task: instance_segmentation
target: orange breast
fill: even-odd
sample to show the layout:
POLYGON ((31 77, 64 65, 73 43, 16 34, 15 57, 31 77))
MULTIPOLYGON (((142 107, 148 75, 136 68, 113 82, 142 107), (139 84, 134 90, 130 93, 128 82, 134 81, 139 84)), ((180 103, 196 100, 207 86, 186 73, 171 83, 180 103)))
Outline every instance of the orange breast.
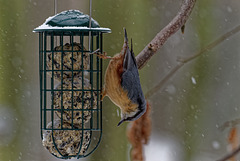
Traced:
POLYGON ((132 103, 127 96, 128 92, 124 90, 121 86, 121 78, 123 67, 123 59, 120 54, 118 54, 110 61, 106 71, 105 78, 105 88, 104 86, 107 95, 111 100, 114 104, 121 108, 122 111, 125 112, 130 112, 135 111, 135 110, 137 107, 137 105, 132 103))

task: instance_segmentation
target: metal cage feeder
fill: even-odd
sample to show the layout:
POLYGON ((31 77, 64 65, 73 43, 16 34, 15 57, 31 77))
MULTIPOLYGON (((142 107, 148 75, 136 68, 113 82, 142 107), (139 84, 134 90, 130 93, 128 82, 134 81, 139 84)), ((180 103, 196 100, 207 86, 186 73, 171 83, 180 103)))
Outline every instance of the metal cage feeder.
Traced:
POLYGON ((41 135, 43 145, 50 153, 59 158, 68 159, 73 157, 80 158, 88 156, 96 149, 100 142, 102 134, 102 106, 100 93, 102 88, 102 60, 95 54, 90 54, 97 50, 103 54, 103 33, 109 33, 112 31, 108 28, 101 28, 95 20, 77 10, 68 10, 47 19, 45 23, 33 31, 39 33, 39 56, 40 90, 41 135), (84 48, 88 45, 89 49, 84 48))

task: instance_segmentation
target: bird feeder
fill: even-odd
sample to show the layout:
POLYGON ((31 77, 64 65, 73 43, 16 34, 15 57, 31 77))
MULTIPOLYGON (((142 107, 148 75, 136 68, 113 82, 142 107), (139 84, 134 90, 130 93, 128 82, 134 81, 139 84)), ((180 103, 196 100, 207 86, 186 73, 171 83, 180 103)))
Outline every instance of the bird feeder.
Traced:
POLYGON ((100 142, 102 134, 102 106, 100 93, 102 89, 102 60, 95 54, 91 54, 97 50, 99 54, 103 53, 103 33, 109 33, 112 31, 108 28, 101 28, 95 20, 77 10, 68 10, 47 19, 45 23, 33 30, 39 34, 39 60, 40 94, 41 133, 43 146, 48 149, 50 153, 59 158, 68 159, 73 157, 80 158, 88 156, 96 149, 100 142))

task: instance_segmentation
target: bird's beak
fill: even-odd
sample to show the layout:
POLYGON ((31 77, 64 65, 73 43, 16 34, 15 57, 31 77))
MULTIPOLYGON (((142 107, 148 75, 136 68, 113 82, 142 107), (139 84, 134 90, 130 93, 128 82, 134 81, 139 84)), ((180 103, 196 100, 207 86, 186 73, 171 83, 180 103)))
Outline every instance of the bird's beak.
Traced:
POLYGON ((124 36, 125 34, 124 40, 124 44, 128 44, 128 41, 126 28, 124 28, 124 36))
POLYGON ((124 38, 124 42, 121 52, 122 55, 125 55, 126 51, 128 47, 128 43, 127 32, 125 28, 124 29, 124 36, 125 34, 124 38))
POLYGON ((123 117, 118 124, 117 126, 119 126, 125 121, 126 121, 123 117))

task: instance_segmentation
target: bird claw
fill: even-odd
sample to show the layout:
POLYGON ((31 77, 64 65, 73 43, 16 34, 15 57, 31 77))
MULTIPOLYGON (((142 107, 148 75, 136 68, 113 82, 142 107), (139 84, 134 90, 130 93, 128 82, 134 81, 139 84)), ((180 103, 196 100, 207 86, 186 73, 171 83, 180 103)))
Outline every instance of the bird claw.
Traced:
POLYGON ((101 100, 102 102, 104 98, 107 94, 107 93, 105 89, 103 89, 100 94, 101 96, 101 100))
POLYGON ((105 59, 113 59, 113 57, 109 56, 108 57, 106 52, 103 52, 101 55, 100 51, 99 53, 97 49, 96 51, 90 54, 95 54, 96 55, 100 58, 105 59))
POLYGON ((98 54, 97 56, 103 59, 113 59, 113 57, 109 56, 108 57, 106 52, 103 52, 103 54, 98 54))

